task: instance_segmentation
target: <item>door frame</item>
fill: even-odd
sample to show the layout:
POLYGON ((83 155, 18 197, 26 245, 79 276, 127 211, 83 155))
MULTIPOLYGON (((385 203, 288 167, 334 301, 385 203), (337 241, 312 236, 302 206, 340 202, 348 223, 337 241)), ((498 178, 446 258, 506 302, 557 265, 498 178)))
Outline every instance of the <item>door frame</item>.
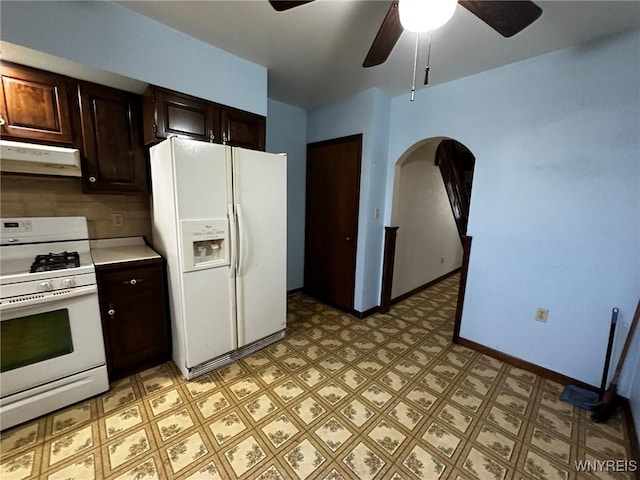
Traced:
MULTIPOLYGON (((452 213, 460 234, 460 239, 463 250, 462 263, 460 267, 393 299, 390 291, 392 290, 396 244, 396 237, 399 226, 386 226, 383 256, 383 275, 381 281, 381 296, 379 312, 384 313, 389 311, 391 306, 459 272, 460 276, 452 339, 453 343, 460 343, 460 330, 466 290, 467 277, 471 252, 472 237, 466 234, 466 221, 462 232, 454 212, 452 213)), ((452 137, 432 137, 418 142, 404 152, 396 162, 410 154, 426 142, 433 140, 439 141, 434 151, 434 161, 438 164, 438 151, 443 142, 450 141, 460 142, 452 137)), ((444 177, 443 180, 447 194, 450 199, 450 192, 444 177)), ((473 157, 475 168, 475 157, 466 145, 462 144, 473 157)), ((392 203, 394 203, 397 192, 393 191, 392 203)), ((395 183, 394 189, 398 187, 395 183)))

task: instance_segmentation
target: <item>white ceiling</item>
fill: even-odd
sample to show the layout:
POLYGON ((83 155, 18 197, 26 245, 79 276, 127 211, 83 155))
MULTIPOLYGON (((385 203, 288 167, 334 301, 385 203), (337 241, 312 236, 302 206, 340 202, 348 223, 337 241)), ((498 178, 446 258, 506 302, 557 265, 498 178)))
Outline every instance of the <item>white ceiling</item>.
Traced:
MULTIPOLYGON (((365 70, 361 65, 391 2, 387 0, 320 0, 283 12, 276 12, 266 0, 234 0, 230 1, 121 1, 116 3, 243 58, 267 67, 269 74, 268 97, 305 108, 317 106, 372 87, 377 87, 394 96, 409 92, 412 76, 415 34, 404 32, 386 63, 365 70)), ((542 16, 532 25, 514 37, 504 38, 458 4, 453 20, 433 33, 431 60, 430 85, 442 83, 583 42, 640 25, 640 2, 636 0, 618 1, 556 1, 535 1, 543 10, 542 16)), ((426 57, 426 35, 421 44, 419 83, 421 84, 426 57)))

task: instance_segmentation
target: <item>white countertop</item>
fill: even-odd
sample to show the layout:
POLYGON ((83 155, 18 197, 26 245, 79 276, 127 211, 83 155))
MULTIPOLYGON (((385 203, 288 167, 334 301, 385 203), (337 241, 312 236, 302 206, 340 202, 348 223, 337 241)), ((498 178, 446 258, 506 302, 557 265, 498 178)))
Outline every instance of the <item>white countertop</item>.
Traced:
POLYGON ((124 238, 120 238, 96 240, 90 240, 92 260, 96 266, 122 262, 127 262, 160 258, 160 255, 146 245, 145 240, 141 237, 128 237, 124 238))

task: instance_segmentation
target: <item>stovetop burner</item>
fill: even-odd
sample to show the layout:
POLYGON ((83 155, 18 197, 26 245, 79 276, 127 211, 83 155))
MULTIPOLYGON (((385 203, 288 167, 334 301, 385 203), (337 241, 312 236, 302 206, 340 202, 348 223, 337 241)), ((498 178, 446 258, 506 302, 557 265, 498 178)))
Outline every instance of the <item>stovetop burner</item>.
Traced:
POLYGON ((51 253, 43 255, 37 255, 34 262, 31 266, 30 273, 58 270, 72 268, 76 268, 80 266, 80 258, 78 252, 69 252, 65 251, 60 253, 51 253))

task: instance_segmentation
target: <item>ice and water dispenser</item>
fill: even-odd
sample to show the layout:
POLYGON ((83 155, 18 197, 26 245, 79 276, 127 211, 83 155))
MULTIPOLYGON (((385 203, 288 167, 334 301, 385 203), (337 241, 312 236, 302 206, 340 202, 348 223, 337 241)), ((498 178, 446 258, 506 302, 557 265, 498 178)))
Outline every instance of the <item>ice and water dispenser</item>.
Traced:
POLYGON ((183 263, 183 271, 186 272, 229 265, 229 231, 227 218, 211 219, 183 220, 181 223, 182 235, 183 263))

